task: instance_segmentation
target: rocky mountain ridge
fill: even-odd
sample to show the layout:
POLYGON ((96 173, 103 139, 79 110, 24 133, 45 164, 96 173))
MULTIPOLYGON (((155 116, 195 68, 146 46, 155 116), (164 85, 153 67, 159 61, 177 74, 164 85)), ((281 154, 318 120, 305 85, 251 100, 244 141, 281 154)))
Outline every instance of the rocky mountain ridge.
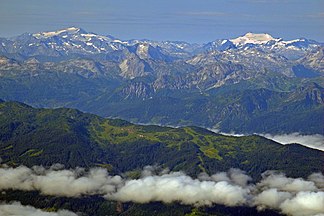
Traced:
POLYGON ((121 40, 111 36, 103 36, 87 32, 82 29, 74 27, 57 31, 26 34, 10 39, 0 39, 0 97, 6 100, 17 100, 38 107, 58 107, 63 106, 76 108, 104 116, 124 118, 133 122, 178 125, 199 125, 205 127, 216 128, 226 131, 249 132, 287 132, 322 133, 323 127, 319 125, 320 119, 314 116, 322 116, 324 77, 323 44, 307 39, 299 39, 287 41, 264 34, 256 34, 250 33, 234 39, 218 40, 205 44, 193 44, 182 42, 139 40, 121 40), (298 122, 295 121, 294 115, 298 115, 298 122), (281 124, 282 118, 288 123, 281 124))
POLYGON ((295 52, 295 57, 301 55, 322 45, 322 44, 313 40, 309 40, 304 38, 287 41, 280 38, 274 38, 268 34, 260 34, 248 33, 240 37, 232 39, 220 39, 204 44, 194 44, 185 42, 173 41, 166 41, 136 40, 121 40, 109 35, 106 36, 90 33, 80 28, 74 27, 62 29, 56 31, 33 33, 26 33, 22 35, 8 39, 4 38, 0 38, 0 53, 5 54, 19 54, 23 56, 32 56, 43 55, 57 57, 64 55, 73 55, 71 54, 86 55, 105 54, 126 49, 134 49, 138 51, 136 47, 142 49, 142 54, 147 57, 148 48, 143 49, 146 46, 151 49, 155 48, 155 57, 163 54, 175 59, 187 57, 206 52, 215 50, 222 51, 229 49, 249 49, 254 48, 269 52, 278 52, 285 57, 290 56, 290 52, 295 52), (157 55, 159 49, 161 53, 157 55))

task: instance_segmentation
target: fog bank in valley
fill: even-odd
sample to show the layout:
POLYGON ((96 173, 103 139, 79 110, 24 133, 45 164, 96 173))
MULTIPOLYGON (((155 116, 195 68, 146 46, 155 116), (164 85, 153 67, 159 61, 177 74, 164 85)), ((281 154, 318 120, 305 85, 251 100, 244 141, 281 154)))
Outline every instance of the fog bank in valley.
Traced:
POLYGON ((9 204, 8 203, 4 203, 0 204, 0 215, 3 216, 76 216, 78 215, 70 211, 64 210, 60 210, 56 212, 47 212, 40 209, 35 208, 31 206, 25 206, 18 202, 14 202, 9 204))
MULTIPOLYGON (((166 203, 178 202, 191 205, 198 206, 221 204, 228 206, 246 206, 255 207, 260 210, 268 208, 277 210, 283 213, 298 216, 324 214, 324 177, 322 173, 315 173, 311 175, 306 179, 298 178, 289 178, 285 174, 272 171, 263 172, 262 178, 259 182, 251 184, 252 178, 243 171, 238 169, 231 169, 227 172, 221 172, 210 175, 202 173, 194 179, 182 172, 171 172, 167 170, 157 171, 154 167, 150 166, 145 167, 140 178, 136 179, 131 179, 116 175, 116 176, 109 175, 106 169, 100 168, 94 168, 87 170, 82 168, 70 169, 62 169, 62 165, 55 165, 48 169, 40 166, 35 166, 31 168, 23 166, 15 168, 7 167, 4 164, 0 170, 0 190, 16 189, 17 190, 32 191, 36 190, 43 194, 68 197, 76 197, 88 195, 101 195, 107 199, 125 202, 147 203, 156 201, 160 201, 166 203)), ((73 213, 58 212, 57 215, 73 215, 73 213)), ((0 209, 4 209, 3 205, 0 209)))

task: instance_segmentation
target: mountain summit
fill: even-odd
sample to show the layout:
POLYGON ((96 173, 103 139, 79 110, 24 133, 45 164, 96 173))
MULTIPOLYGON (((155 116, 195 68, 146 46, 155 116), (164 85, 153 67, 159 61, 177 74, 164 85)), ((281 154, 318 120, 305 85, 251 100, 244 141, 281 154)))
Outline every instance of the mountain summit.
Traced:
POLYGON ((119 54, 128 50, 132 52, 139 51, 140 57, 144 59, 144 52, 149 47, 154 60, 173 60, 189 58, 198 54, 215 51, 238 50, 256 49, 269 53, 275 52, 280 55, 290 59, 297 59, 303 57, 308 53, 318 49, 322 44, 315 41, 306 39, 298 39, 286 41, 280 38, 275 38, 268 34, 262 33, 263 34, 248 33, 235 39, 220 39, 204 44, 193 44, 184 42, 170 41, 135 40, 122 40, 109 35, 101 35, 83 30, 82 28, 74 27, 62 29, 54 31, 48 31, 29 34, 24 34, 10 39, 0 38, 0 55, 9 56, 17 56, 23 60, 27 59, 34 56, 43 56, 59 58, 63 56, 81 56, 106 55, 117 51, 119 54))
POLYGON ((235 39, 219 39, 206 44, 194 44, 174 41, 124 40, 84 31, 80 28, 73 27, 54 31, 22 35, 15 38, 0 38, 0 99, 22 101, 38 107, 72 107, 106 116, 123 118, 134 122, 170 125, 199 125, 227 132, 234 131, 241 133, 289 133, 293 132, 312 133, 323 133, 322 121, 324 101, 323 88, 323 44, 307 39, 298 39, 287 41, 273 37, 268 34, 257 34, 249 33, 235 39))
POLYGON ((233 39, 230 40, 231 42, 237 46, 242 46, 246 44, 265 44, 269 42, 270 41, 278 41, 281 39, 276 39, 271 36, 272 35, 261 33, 263 34, 257 34, 249 32, 250 33, 247 33, 243 36, 233 39))
POLYGON ((68 28, 62 29, 55 31, 41 32, 33 34, 34 37, 39 38, 47 38, 55 36, 57 36, 62 35, 60 36, 66 35, 70 35, 79 33, 87 33, 86 31, 80 28, 74 27, 70 27, 68 28))

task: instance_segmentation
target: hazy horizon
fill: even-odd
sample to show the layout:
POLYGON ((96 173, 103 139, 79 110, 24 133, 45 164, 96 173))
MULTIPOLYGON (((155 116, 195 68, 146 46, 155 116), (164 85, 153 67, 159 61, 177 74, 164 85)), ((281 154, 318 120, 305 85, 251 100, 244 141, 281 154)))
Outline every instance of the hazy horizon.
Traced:
POLYGON ((235 38, 248 32, 259 33, 268 33, 274 37, 289 40, 303 37, 316 40, 324 43, 324 0, 305 1, 301 0, 296 1, 288 0, 283 1, 255 0, 240 0, 221 1, 205 0, 204 2, 193 0, 186 1, 182 0, 174 1, 169 0, 157 1, 142 0, 134 2, 129 0, 119 1, 109 1, 100 0, 96 1, 76 0, 65 1, 61 0, 53 1, 38 1, 34 0, 28 1, 17 0, 13 1, 1 1, 0 18, 1 37, 10 37, 19 35, 26 32, 33 32, 50 31, 74 26, 82 28, 89 32, 93 32, 103 35, 111 35, 123 39, 131 39, 172 40, 202 43, 225 38, 235 38))

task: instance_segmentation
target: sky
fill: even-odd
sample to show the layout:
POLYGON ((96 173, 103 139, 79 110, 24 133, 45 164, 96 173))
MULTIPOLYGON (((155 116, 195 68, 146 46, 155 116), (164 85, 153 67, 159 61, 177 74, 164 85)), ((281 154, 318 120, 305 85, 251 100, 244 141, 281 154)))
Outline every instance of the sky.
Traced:
POLYGON ((0 37, 11 37, 27 32, 35 32, 55 30, 73 26, 82 28, 87 31, 105 35, 111 35, 121 39, 131 39, 174 40, 203 43, 217 39, 235 38, 249 32, 270 34, 274 37, 288 40, 303 37, 324 42, 324 0, 27 0, 0 0, 0 37))

